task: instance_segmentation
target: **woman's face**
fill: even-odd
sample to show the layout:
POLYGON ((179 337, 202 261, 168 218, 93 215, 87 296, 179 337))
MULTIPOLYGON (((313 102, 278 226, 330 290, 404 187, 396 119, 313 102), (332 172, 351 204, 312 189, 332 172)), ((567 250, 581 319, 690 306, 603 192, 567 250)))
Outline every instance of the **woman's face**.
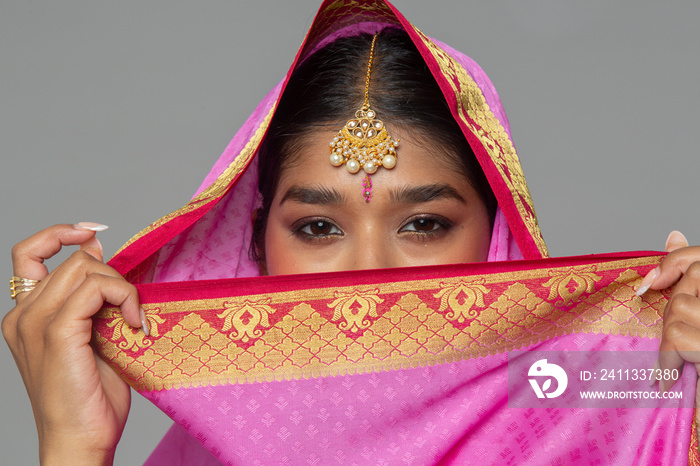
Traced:
POLYGON ((486 261, 491 231, 486 207, 464 176, 446 157, 410 135, 392 131, 392 136, 400 138, 396 168, 389 170, 381 168, 371 177, 373 185, 371 203, 366 203, 362 194, 364 171, 352 175, 342 166, 338 168, 330 165, 328 144, 337 131, 315 133, 304 138, 301 151, 289 168, 283 168, 270 210, 265 235, 265 254, 267 273, 271 275, 398 267, 486 261))

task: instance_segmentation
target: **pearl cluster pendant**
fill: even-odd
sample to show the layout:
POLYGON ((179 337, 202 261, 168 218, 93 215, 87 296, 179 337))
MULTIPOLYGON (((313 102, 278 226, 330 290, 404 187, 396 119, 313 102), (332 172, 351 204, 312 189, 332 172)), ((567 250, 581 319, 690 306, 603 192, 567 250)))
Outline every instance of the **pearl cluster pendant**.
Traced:
POLYGON ((399 140, 394 141, 388 133, 382 121, 375 119, 376 113, 371 109, 363 107, 355 113, 355 118, 350 120, 346 124, 337 134, 330 143, 330 161, 332 165, 337 167, 345 164, 348 171, 353 174, 358 172, 361 168, 368 174, 374 174, 380 166, 391 170, 396 164, 396 148, 399 144, 399 140))

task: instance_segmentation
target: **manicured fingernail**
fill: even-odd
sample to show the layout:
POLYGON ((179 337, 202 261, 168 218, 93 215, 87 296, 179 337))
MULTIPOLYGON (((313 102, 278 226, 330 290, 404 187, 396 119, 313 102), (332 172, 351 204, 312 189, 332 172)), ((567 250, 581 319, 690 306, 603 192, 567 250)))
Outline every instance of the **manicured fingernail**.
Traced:
POLYGON ((665 246, 665 250, 668 250, 670 245, 674 245, 678 247, 684 247, 689 245, 688 241, 686 237, 680 231, 674 230, 668 235, 665 246))
POLYGON ((142 326, 142 330, 146 336, 150 336, 150 331, 147 319, 145 315, 144 311, 142 307, 140 307, 140 315, 142 326))
POLYGON ((636 295, 639 296, 643 295, 651 286, 660 273, 659 266, 648 273, 644 278, 640 284, 636 291, 636 295))
POLYGON ((73 225, 75 229, 92 231, 96 232, 100 232, 110 228, 106 225, 90 222, 81 222, 73 225))
POLYGON ((649 386, 651 387, 656 383, 656 379, 652 376, 656 374, 660 367, 660 364, 658 359, 654 362, 653 368, 651 374, 652 374, 649 379, 649 386))

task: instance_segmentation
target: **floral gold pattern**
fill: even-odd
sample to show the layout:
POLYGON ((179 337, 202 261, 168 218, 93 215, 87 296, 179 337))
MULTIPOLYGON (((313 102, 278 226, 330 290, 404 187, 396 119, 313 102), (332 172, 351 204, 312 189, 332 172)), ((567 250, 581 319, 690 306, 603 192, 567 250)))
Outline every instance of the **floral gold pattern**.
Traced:
MULTIPOLYGON (((105 323, 110 328, 114 328, 110 339, 114 342, 118 342, 118 347, 123 350, 128 350, 135 351, 146 348, 152 344, 152 340, 147 338, 141 329, 130 327, 125 321, 121 313, 116 313, 110 322, 105 323)), ((158 324, 165 323, 164 319, 158 315, 160 309, 144 310, 149 326, 149 337, 159 337, 158 324)))
POLYGON ((573 266, 534 269, 515 273, 496 273, 414 280, 395 280, 361 287, 340 281, 331 287, 320 287, 309 281, 308 288, 230 297, 235 281, 223 288, 224 297, 209 299, 145 303, 159 310, 158 336, 140 346, 124 340, 124 329, 116 338, 111 323, 121 314, 117 308, 104 308, 94 318, 94 343, 100 354, 137 388, 150 390, 176 387, 277 380, 360 373, 430 365, 499 353, 528 346, 544 340, 574 333, 620 334, 656 338, 660 336, 663 311, 667 298, 661 292, 651 291, 638 298, 634 292, 643 275, 659 262, 659 256, 647 257, 573 266), (565 278, 570 274, 579 278, 578 286, 584 290, 575 300, 565 302, 558 292, 553 299, 549 297, 555 284, 569 285, 565 278), (449 312, 440 311, 442 301, 451 296, 460 304, 449 312), (475 304, 469 309, 463 307, 470 292, 475 304), (447 318, 453 312, 456 319, 447 318), (547 286, 556 277, 561 278, 547 286))
POLYGON ((275 310, 269 306, 270 299, 257 302, 253 302, 246 300, 241 304, 228 302, 224 303, 224 311, 216 316, 225 320, 222 329, 225 332, 233 328, 230 336, 232 340, 240 340, 245 343, 252 339, 256 339, 263 335, 263 331, 257 327, 270 328, 269 316, 275 313, 275 310))
POLYGON ((451 311, 446 314, 446 318, 451 321, 456 320, 461 323, 468 319, 477 317, 479 312, 474 307, 484 308, 484 294, 491 291, 480 283, 467 283, 461 282, 457 284, 441 283, 441 290, 433 296, 440 299, 440 304, 437 312, 443 312, 448 309, 451 311))
POLYGON ((373 291, 364 293, 356 292, 349 293, 337 292, 335 295, 336 299, 327 306, 333 308, 334 312, 331 321, 334 322, 342 321, 338 326, 341 330, 345 330, 356 333, 369 327, 372 322, 365 317, 378 317, 377 312, 377 305, 384 301, 377 296, 379 290, 371 290, 373 291))
POLYGON ((595 287, 595 283, 602 278, 595 274, 592 268, 586 269, 585 268, 577 271, 573 270, 561 272, 559 271, 553 271, 550 273, 551 279, 544 284, 545 287, 550 287, 549 300, 556 300, 554 305, 566 305, 576 300, 584 293, 592 293, 595 287))

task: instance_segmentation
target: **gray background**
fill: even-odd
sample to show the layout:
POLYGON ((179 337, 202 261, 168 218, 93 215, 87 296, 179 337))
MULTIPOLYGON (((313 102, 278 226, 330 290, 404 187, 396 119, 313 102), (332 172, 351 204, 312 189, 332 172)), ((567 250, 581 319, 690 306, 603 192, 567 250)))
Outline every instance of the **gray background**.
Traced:
MULTIPOLYGON (((96 221, 112 226, 99 236, 108 255, 149 222, 183 205, 256 103, 285 74, 321 0, 287 1, 120 2, 0 0, 0 262, 10 278, 10 246, 36 231, 54 223, 96 221)), ((416 26, 475 58, 489 74, 502 97, 550 252, 555 256, 642 249, 662 249, 669 230, 681 229, 694 244, 700 242, 697 202, 700 159, 697 147, 700 67, 698 58, 700 2, 505 1, 441 1, 395 0, 398 7, 416 26)), ((38 457, 34 422, 23 385, 5 346, 0 349, 2 403, 0 407, 0 451, 2 464, 35 464, 38 457)), ((166 416, 136 397, 117 458, 118 465, 142 463, 168 426, 166 416)), ((7 297, 5 310, 13 305, 7 297)))

